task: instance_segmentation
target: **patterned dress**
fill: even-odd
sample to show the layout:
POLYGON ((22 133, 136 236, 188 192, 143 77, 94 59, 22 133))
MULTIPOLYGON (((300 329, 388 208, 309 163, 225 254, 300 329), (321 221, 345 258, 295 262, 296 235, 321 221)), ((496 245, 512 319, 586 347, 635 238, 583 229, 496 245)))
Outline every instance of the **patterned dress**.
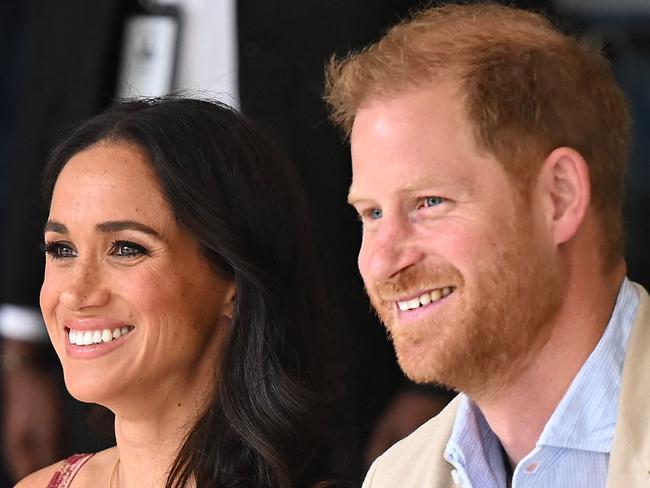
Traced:
POLYGON ((79 470, 94 454, 76 454, 64 460, 63 464, 59 470, 55 472, 46 488, 68 488, 70 484, 79 470))

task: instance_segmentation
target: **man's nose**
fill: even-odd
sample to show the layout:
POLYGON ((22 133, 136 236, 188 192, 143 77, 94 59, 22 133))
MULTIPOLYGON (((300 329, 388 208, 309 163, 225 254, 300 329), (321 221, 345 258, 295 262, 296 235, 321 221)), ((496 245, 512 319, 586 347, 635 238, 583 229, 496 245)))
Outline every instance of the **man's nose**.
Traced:
POLYGON ((364 281, 385 281, 412 265, 420 261, 423 257, 423 250, 416 244, 413 224, 404 218, 385 219, 378 227, 373 236, 364 236, 359 256, 359 267, 364 281))
POLYGON ((79 260, 73 266, 72 272, 68 276, 60 296, 60 302, 71 310, 79 310, 94 307, 100 307, 104 305, 109 301, 110 293, 102 278, 101 266, 85 260, 79 260))

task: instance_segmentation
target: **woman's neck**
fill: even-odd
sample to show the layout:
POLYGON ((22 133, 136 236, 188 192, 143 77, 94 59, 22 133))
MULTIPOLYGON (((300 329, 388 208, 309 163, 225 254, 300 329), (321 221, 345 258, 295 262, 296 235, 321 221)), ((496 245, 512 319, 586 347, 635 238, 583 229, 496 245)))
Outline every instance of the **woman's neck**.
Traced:
POLYGON ((119 465, 112 488, 159 487, 164 487, 170 469, 188 433, 196 419, 196 412, 178 411, 163 413, 152 418, 134 417, 126 417, 116 414, 115 425, 115 432, 117 443, 117 455, 119 459, 119 465))
POLYGON ((134 402, 121 402, 118 408, 112 408, 115 414, 115 432, 119 465, 112 488, 140 488, 144 486, 153 488, 164 487, 171 467, 184 441, 196 422, 207 401, 203 392, 211 391, 202 384, 203 388, 192 388, 193 392, 168 391, 163 398, 140 395, 134 402))

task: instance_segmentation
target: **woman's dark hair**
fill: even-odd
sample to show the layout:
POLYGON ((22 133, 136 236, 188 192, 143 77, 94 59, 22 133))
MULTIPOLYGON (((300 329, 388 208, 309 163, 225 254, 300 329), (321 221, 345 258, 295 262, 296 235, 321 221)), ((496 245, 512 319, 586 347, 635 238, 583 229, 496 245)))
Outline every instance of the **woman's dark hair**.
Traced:
POLYGON ((251 122, 227 106, 207 101, 168 97, 120 103, 83 124, 53 151, 45 171, 44 190, 49 202, 58 174, 74 154, 102 141, 131 143, 143 150, 158 178, 163 193, 180 226, 187 230, 199 243, 215 271, 233 277, 237 289, 232 331, 221 357, 212 400, 188 434, 167 478, 166 488, 180 488, 193 478, 198 487, 310 487, 332 475, 323 468, 328 464, 328 401, 320 394, 328 389, 325 332, 334 324, 328 321, 332 310, 320 280, 305 200, 292 168, 276 148, 251 122))

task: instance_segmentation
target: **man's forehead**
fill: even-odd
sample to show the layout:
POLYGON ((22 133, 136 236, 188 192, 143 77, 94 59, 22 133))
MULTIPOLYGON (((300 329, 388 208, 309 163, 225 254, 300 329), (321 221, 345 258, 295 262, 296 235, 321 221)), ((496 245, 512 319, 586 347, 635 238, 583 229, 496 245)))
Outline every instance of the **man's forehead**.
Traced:
POLYGON ((450 164, 442 167, 433 163, 429 164, 425 163, 416 168, 406 169, 397 161, 393 172, 373 171, 385 163, 373 162, 366 164, 362 170, 353 171, 352 182, 348 189, 348 202, 352 204, 359 201, 371 200, 379 193, 392 193, 403 196, 434 192, 452 192, 456 193, 470 191, 476 184, 473 172, 450 164))
POLYGON ((348 191, 348 202, 368 200, 390 195, 407 195, 416 193, 459 194, 473 193, 482 184, 476 179, 482 175, 489 178, 488 174, 501 173, 505 170, 492 154, 476 148, 471 127, 447 119, 445 111, 439 111, 432 121, 421 121, 416 117, 405 123, 402 128, 389 117, 390 111, 381 113, 376 107, 376 112, 370 109, 360 116, 366 117, 356 128, 352 138, 352 181, 348 191), (377 114, 385 119, 377 124, 373 117, 377 114))

